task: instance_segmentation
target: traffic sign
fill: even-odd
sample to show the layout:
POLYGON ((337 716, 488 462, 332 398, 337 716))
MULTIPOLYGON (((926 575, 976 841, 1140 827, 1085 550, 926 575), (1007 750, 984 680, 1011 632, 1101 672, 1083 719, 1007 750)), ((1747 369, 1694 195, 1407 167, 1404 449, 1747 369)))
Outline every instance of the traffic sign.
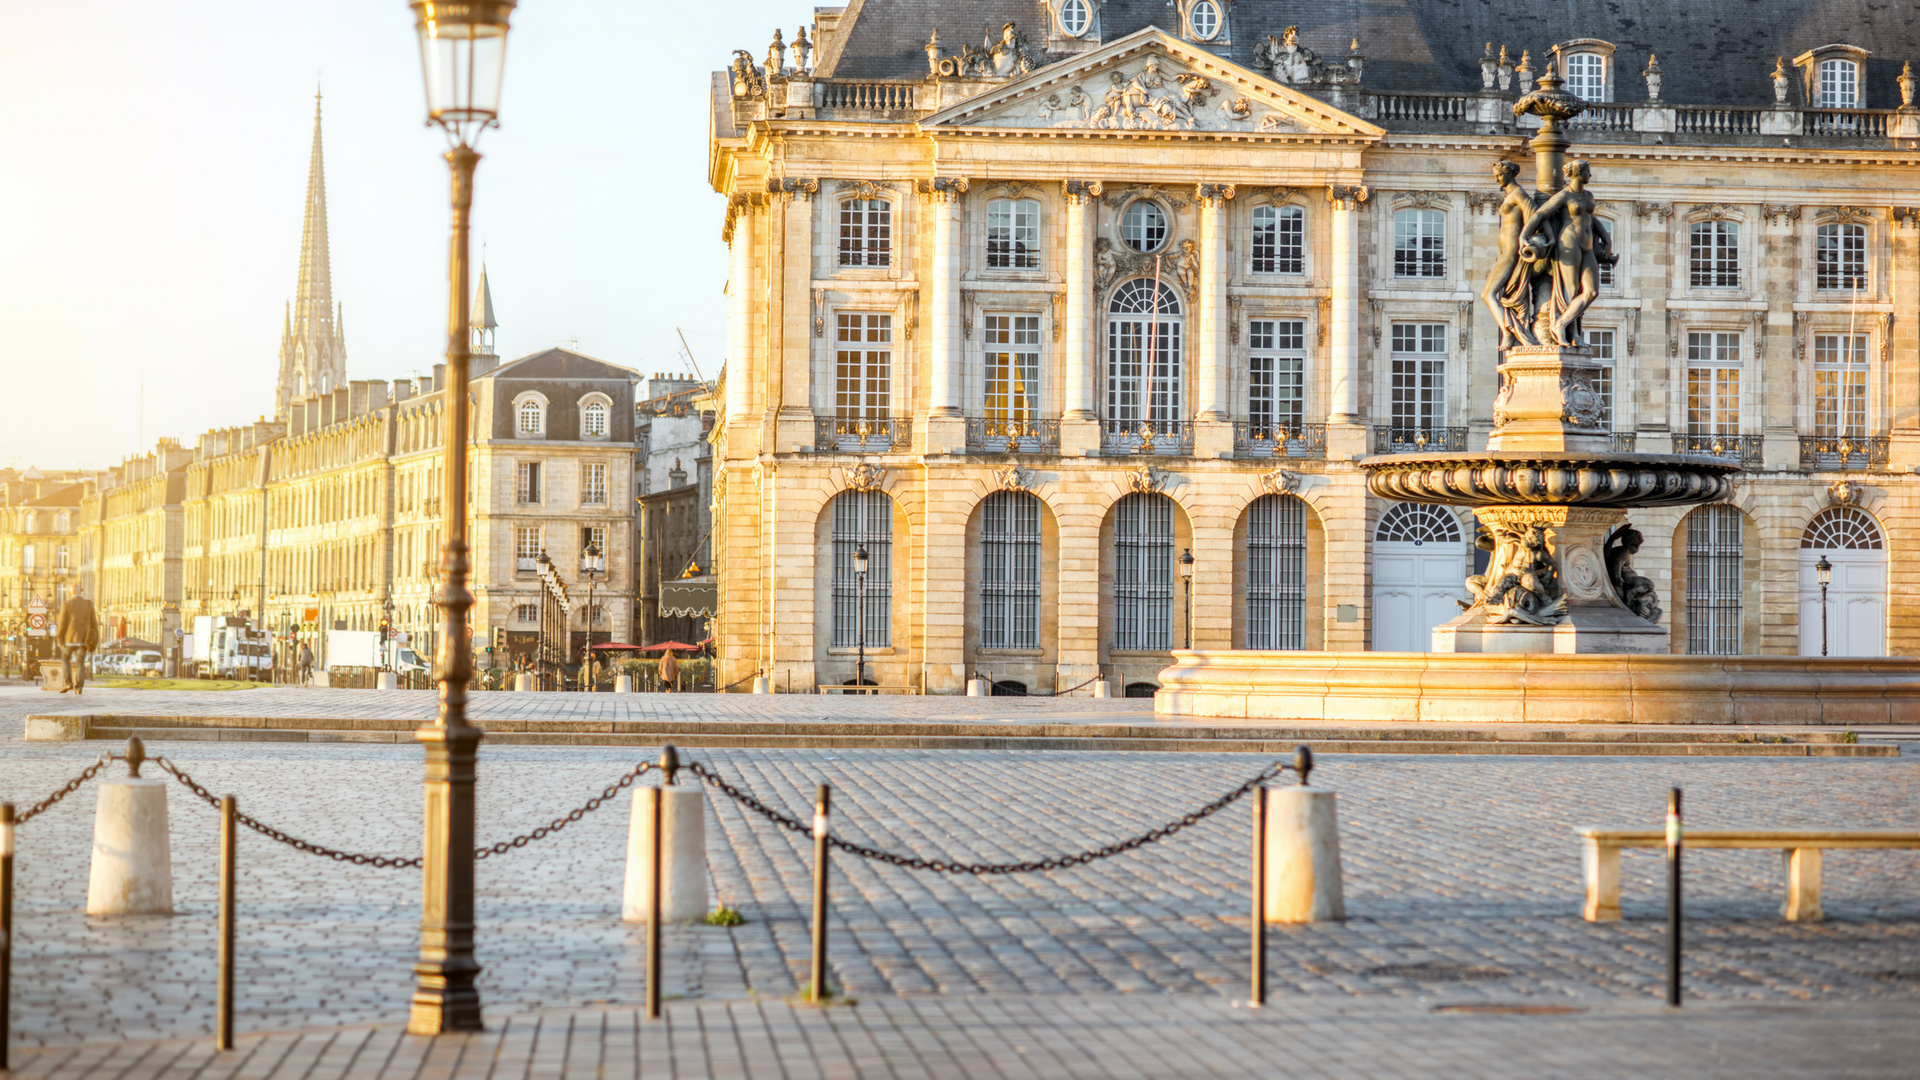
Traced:
POLYGON ((48 632, 47 625, 47 617, 43 609, 29 612, 27 623, 27 633, 31 636, 47 636, 48 632))

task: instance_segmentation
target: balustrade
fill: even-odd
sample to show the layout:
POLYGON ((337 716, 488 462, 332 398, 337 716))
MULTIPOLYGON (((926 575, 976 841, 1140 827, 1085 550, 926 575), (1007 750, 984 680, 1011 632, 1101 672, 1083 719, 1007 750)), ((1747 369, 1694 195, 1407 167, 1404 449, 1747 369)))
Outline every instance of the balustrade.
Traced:
POLYGON ((813 450, 820 453, 850 452, 865 453, 905 450, 911 441, 911 422, 903 418, 844 418, 816 417, 813 450))
POLYGON ((1738 464, 1744 467, 1756 467, 1763 464, 1763 438, 1757 435, 1717 434, 1674 434, 1672 438, 1674 454, 1710 457, 1738 464))
POLYGON ((967 448, 970 453, 1003 453, 1058 454, 1060 446, 1060 422, 1056 419, 967 418, 967 448))
POLYGON ((1464 452, 1467 448, 1467 429, 1463 427, 1437 427, 1419 428, 1378 425, 1374 427, 1373 450, 1374 454, 1388 454, 1442 452, 1464 452))
POLYGON ((1237 456, 1252 458, 1282 457, 1305 458, 1326 458, 1326 424, 1278 424, 1256 421, 1235 421, 1234 426, 1234 451, 1237 456))
POLYGON ((1102 456, 1157 455, 1191 455, 1193 451, 1193 428, 1191 422, 1179 420, 1146 421, 1142 420, 1110 420, 1102 422, 1102 456))
POLYGON ((1884 469, 1888 464, 1890 452, 1890 438, 1885 436, 1808 436, 1799 436, 1800 468, 1817 471, 1868 470, 1884 469))

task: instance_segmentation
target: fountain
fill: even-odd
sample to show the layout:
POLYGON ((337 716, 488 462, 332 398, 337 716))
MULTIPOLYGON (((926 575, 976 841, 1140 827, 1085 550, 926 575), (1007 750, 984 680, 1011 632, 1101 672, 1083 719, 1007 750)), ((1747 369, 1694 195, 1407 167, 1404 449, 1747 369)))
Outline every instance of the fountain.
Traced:
POLYGON ((1471 507, 1492 543, 1486 572, 1469 577, 1461 614, 1434 630, 1431 654, 1185 651, 1163 673, 1155 711, 1200 715, 1314 719, 1600 721, 1682 723, 1880 723, 1920 721, 1920 661, 1890 659, 1673 656, 1653 583, 1631 567, 1642 536, 1627 521, 1631 508, 1701 504, 1728 496, 1737 466, 1712 458, 1613 452, 1594 385, 1598 368, 1581 332, 1581 317, 1598 294, 1598 268, 1615 262, 1610 238, 1595 214, 1586 162, 1566 160, 1565 124, 1585 108, 1551 70, 1513 107, 1542 121, 1535 138, 1536 193, 1525 192, 1508 161, 1493 168, 1502 190, 1499 256, 1482 295, 1500 329, 1500 381, 1493 407, 1494 428, 1485 453, 1420 453, 1363 459, 1370 491, 1386 499, 1471 507))

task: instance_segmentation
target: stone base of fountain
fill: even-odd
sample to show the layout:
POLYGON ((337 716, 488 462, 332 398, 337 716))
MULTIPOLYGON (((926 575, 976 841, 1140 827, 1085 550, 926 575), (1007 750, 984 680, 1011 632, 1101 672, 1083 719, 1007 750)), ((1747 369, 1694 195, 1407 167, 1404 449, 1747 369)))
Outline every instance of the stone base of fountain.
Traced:
POLYGON ((1481 612, 1468 612, 1432 630, 1432 647, 1435 653, 1562 654, 1591 653, 1614 654, 1669 654, 1671 641, 1666 629, 1621 609, 1601 607, 1577 607, 1553 625, 1489 625, 1481 612))

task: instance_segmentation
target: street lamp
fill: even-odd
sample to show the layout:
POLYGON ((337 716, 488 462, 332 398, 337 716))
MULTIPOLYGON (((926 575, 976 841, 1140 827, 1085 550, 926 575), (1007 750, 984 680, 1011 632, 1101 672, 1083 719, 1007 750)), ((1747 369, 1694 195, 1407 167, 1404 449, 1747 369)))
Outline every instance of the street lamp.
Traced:
POLYGON ((1184 550, 1179 562, 1179 572, 1183 580, 1185 596, 1183 627, 1185 643, 1183 647, 1190 650, 1192 646, 1191 621, 1191 590, 1194 562, 1190 548, 1184 550))
POLYGON ((1832 569, 1832 565, 1823 552, 1815 567, 1817 578, 1821 593, 1821 655, 1825 658, 1828 654, 1828 622, 1827 599, 1832 569))
POLYGON ((863 543, 855 551, 854 560, 857 583, 857 624, 858 648, 856 674, 857 693, 865 694, 864 661, 866 602, 866 581, 869 565, 869 555, 863 543))
POLYGON ((469 233, 473 177, 479 156, 472 147, 483 130, 497 122, 508 22, 516 0, 413 0, 430 124, 438 124, 448 136, 452 213, 442 512, 441 628, 435 658, 440 707, 436 721, 415 732, 425 751, 425 800, 421 942, 408 1031, 423 1035, 483 1029, 474 946, 475 757, 482 732, 467 722, 467 687, 473 673, 472 646, 466 628, 472 603, 465 515, 467 500, 466 451, 470 428, 469 233))
POLYGON ((581 562, 581 571, 587 581, 588 593, 585 612, 586 638, 583 653, 583 670, 587 690, 591 692, 594 686, 592 664, 592 624, 595 614, 593 595, 596 575, 604 571, 604 558, 598 546, 589 541, 583 552, 581 562))

